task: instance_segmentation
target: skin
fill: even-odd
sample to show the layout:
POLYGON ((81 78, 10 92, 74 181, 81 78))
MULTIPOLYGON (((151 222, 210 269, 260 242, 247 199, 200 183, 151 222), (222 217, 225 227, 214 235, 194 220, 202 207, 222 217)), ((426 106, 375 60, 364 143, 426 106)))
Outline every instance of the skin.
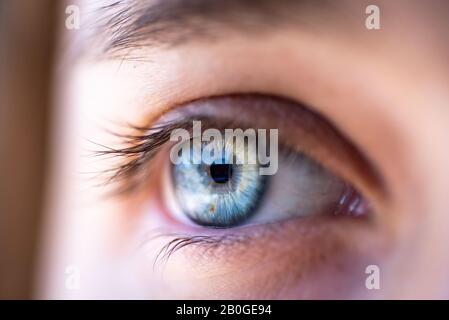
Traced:
MULTIPOLYGON (((355 6, 349 2, 344 5, 354 19, 344 27, 331 20, 310 32, 293 25, 277 28, 263 35, 224 30, 216 41, 193 41, 172 47, 144 47, 136 49, 139 60, 114 58, 110 59, 82 58, 69 63, 62 59, 58 80, 53 132, 53 169, 47 194, 47 214, 37 295, 52 298, 276 298, 447 298, 449 290, 449 200, 446 193, 449 188, 449 107, 449 84, 446 35, 443 31, 444 17, 436 10, 437 4, 428 3, 424 11, 420 5, 380 2, 382 29, 367 31, 364 25, 364 5, 355 6), (366 156, 382 178, 382 185, 373 183, 339 152, 332 152, 322 164, 358 188, 371 203, 375 212, 373 222, 350 219, 295 219, 266 226, 253 226, 235 229, 232 233, 245 239, 242 244, 224 245, 210 252, 201 248, 186 247, 178 251, 162 264, 153 265, 156 255, 168 240, 164 237, 153 238, 162 230, 200 234, 207 231, 175 222, 162 202, 163 173, 152 174, 141 191, 122 197, 103 197, 104 188, 95 188, 79 173, 107 169, 109 164, 86 157, 86 150, 92 150, 90 139, 107 146, 120 146, 120 140, 103 129, 117 130, 117 121, 148 125, 169 109, 196 99, 240 93, 256 93, 279 96, 303 102, 312 110, 334 124, 342 134, 366 156), (367 290, 365 267, 372 264, 379 265, 381 274, 381 289, 367 290), (67 266, 75 266, 80 276, 80 287, 74 291, 67 288, 67 266)), ((161 155, 154 160, 163 167, 168 160, 161 155)))

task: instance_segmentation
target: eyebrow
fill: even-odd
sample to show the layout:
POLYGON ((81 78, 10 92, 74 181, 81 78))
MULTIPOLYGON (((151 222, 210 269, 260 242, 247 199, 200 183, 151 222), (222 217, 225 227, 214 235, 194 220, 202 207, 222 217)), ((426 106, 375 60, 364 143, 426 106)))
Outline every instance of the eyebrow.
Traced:
POLYGON ((126 50, 147 46, 179 45, 191 40, 215 40, 224 30, 255 33, 261 33, 276 30, 283 26, 299 24, 304 28, 310 29, 313 25, 328 24, 333 16, 325 13, 337 13, 341 16, 342 1, 318 0, 171 0, 159 0, 155 1, 141 0, 115 0, 105 1, 91 13, 89 25, 93 26, 92 39, 97 43, 93 46, 102 50, 101 54, 118 54, 126 50))

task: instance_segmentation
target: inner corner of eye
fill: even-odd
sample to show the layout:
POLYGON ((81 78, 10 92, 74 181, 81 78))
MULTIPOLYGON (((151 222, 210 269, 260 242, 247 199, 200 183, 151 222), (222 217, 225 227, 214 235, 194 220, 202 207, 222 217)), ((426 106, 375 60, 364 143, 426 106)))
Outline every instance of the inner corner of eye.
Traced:
POLYGON ((276 222, 288 219, 322 215, 337 216, 364 216, 369 210, 369 205, 359 192, 350 185, 332 174, 319 164, 302 154, 291 152, 287 153, 276 151, 276 157, 261 159, 258 156, 258 148, 251 148, 246 142, 238 147, 223 140, 197 141, 191 138, 174 144, 171 148, 163 186, 165 202, 169 213, 180 223, 196 226, 216 228, 230 228, 247 224, 260 224, 276 222), (276 171, 266 175, 267 169, 274 165, 272 161, 276 161, 276 171), (253 159, 252 163, 241 159, 253 159))

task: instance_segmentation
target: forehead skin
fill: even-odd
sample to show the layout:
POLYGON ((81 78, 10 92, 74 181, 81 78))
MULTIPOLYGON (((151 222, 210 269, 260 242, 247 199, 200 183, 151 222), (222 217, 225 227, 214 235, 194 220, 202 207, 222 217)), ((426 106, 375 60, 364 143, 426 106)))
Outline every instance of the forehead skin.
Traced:
POLYGON ((382 42, 392 45, 388 38, 395 34, 399 36, 409 34, 407 38, 397 38, 406 43, 413 38, 438 43, 440 49, 447 47, 446 37, 448 4, 444 1, 381 1, 375 2, 380 11, 381 29, 374 32, 368 32, 364 25, 368 15, 365 11, 370 2, 345 0, 335 1, 321 0, 317 1, 305 0, 261 0, 256 3, 248 0, 167 0, 163 1, 149 0, 108 0, 94 1, 81 0, 77 2, 81 8, 82 28, 75 35, 82 38, 80 43, 85 46, 86 51, 99 51, 99 53, 123 53, 141 46, 153 47, 179 45, 198 40, 224 40, 229 32, 240 32, 254 35, 291 29, 301 32, 309 32, 321 37, 329 37, 350 38, 354 44, 362 40, 366 42, 375 41, 377 46, 382 42))

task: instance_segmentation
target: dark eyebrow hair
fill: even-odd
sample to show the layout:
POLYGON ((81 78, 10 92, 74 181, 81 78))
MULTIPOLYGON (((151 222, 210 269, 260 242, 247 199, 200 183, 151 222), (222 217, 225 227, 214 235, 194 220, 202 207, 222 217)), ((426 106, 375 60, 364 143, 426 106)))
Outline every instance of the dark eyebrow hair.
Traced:
POLYGON ((143 46, 179 45, 187 41, 201 39, 214 40, 221 31, 243 30, 255 33, 266 32, 294 22, 310 28, 312 18, 319 16, 313 13, 319 12, 323 22, 328 22, 332 15, 323 16, 323 12, 336 12, 344 1, 316 0, 160 0, 153 1, 143 0, 114 0, 106 2, 91 12, 88 25, 91 27, 92 37, 96 44, 92 47, 101 48, 101 54, 108 54, 112 55, 143 46))

